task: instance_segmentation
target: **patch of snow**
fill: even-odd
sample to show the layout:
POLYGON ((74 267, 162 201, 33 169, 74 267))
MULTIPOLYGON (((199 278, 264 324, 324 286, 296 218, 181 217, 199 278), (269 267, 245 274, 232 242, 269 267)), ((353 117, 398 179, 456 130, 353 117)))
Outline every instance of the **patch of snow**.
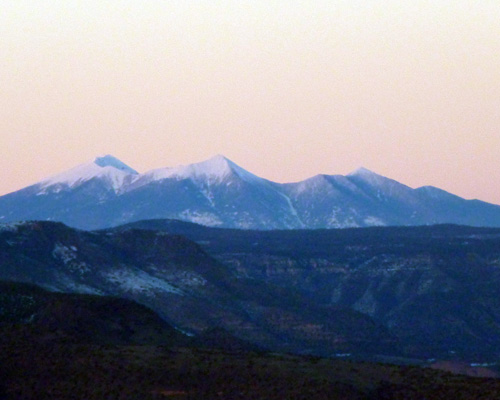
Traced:
POLYGON ((153 294, 155 292, 163 292, 176 294, 182 296, 184 293, 179 289, 164 280, 151 275, 144 271, 139 270, 119 269, 105 274, 105 278, 109 281, 117 285, 123 290, 131 292, 144 292, 153 294))
POLYGON ((76 259, 77 257, 74 251, 66 246, 63 245, 59 242, 57 242, 52 252, 52 256, 61 260, 66 264, 76 259))
MULTIPOLYGON (((164 266, 160 267, 154 264, 149 264, 147 268, 148 273, 152 272, 156 278, 164 280, 179 288, 184 288, 204 286, 207 284, 207 280, 202 276, 196 273, 190 271, 182 270, 171 270, 165 271, 164 266)), ((166 232, 158 232, 157 236, 162 233, 168 235, 166 232)))
POLYGON ((183 220, 188 221, 207 226, 217 226, 222 225, 222 221, 214 214, 206 212, 193 211, 189 210, 185 210, 179 214, 179 218, 183 220))
POLYGON ((184 330, 178 327, 174 326, 173 326, 175 330, 176 330, 189 337, 193 337, 196 335, 192 333, 184 330))
POLYGON ((473 367, 488 367, 495 366, 498 364, 496 363, 470 363, 470 366, 473 367))
POLYGON ((386 224, 383 220, 377 217, 373 216, 369 216, 365 218, 363 222, 367 225, 372 226, 385 226, 386 224))
POLYGON ((359 227, 359 224, 355 222, 354 218, 351 216, 346 216, 340 215, 343 211, 338 207, 334 207, 330 216, 327 221, 327 226, 333 228, 346 228, 359 227))
POLYGON ((81 284, 75 282, 71 282, 66 286, 66 290, 69 291, 84 294, 99 295, 101 296, 106 294, 96 288, 87 285, 81 284))
POLYGON ((281 195, 285 200, 286 201, 291 213, 296 219, 298 222, 300 227, 304 227, 306 226, 299 216, 297 211, 293 205, 290 198, 286 195, 285 194, 278 191, 276 192, 281 195))
POLYGON ((183 287, 194 287, 205 286, 207 283, 206 279, 199 275, 191 272, 185 271, 180 271, 172 273, 166 275, 167 279, 175 280, 176 284, 183 287))
POLYGON ((77 272, 83 274, 90 270, 87 264, 81 261, 77 261, 77 248, 74 246, 68 247, 64 245, 57 241, 51 255, 56 259, 61 260, 71 272, 77 272))
POLYGON ((57 281, 59 286, 54 286, 46 284, 42 286, 51 291, 62 292, 72 292, 86 294, 101 295, 106 294, 94 287, 89 286, 81 283, 76 282, 73 278, 68 276, 64 274, 58 274, 57 281))
POLYGON ((17 232, 19 227, 20 227, 25 225, 29 223, 25 221, 16 221, 18 222, 4 223, 0 223, 0 232, 17 232))
POLYGON ((200 191, 203 195, 209 202, 212 207, 215 207, 214 198, 213 194, 209 188, 202 187, 200 190, 200 191))
POLYGON ((362 178, 371 182, 375 181, 379 178, 385 178, 368 169, 364 167, 360 167, 345 176, 350 177, 354 176, 362 178))

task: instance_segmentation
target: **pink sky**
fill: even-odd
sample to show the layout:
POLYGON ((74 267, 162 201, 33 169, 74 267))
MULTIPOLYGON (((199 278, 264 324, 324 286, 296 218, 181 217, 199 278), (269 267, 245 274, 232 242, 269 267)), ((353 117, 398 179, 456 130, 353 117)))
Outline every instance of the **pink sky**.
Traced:
POLYGON ((139 171, 200 161, 220 153, 259 176, 280 182, 301 180, 319 173, 344 174, 362 166, 411 186, 434 185, 461 196, 500 204, 500 4, 497 0, 383 1, 368 0, 330 1, 193 1, 75 0, 46 1, 19 0, 3 2, 0 14, 0 144, 2 148, 0 194, 13 191, 109 152, 139 171))

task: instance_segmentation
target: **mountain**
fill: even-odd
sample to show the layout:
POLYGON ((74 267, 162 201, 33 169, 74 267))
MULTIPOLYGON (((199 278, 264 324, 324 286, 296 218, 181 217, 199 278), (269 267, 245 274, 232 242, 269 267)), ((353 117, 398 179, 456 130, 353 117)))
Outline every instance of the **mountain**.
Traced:
POLYGON ((433 187, 412 188, 363 168, 346 175, 318 175, 300 182, 280 184, 259 177, 245 170, 221 155, 199 163, 183 166, 157 169, 141 174, 108 154, 23 189, 0 197, 0 222, 10 222, 24 220, 55 220, 80 229, 100 229, 146 219, 169 218, 228 228, 255 229, 335 228, 404 225, 422 225, 450 223, 478 226, 500 226, 500 206, 474 200, 467 200, 433 187))
MULTIPOLYGON (((127 188, 122 196, 114 204, 118 211, 117 219, 126 214, 129 221, 163 217, 178 218, 206 225, 219 226, 232 226, 242 228, 249 228, 259 226, 264 229, 275 227, 278 222, 280 226, 291 228, 296 225, 296 218, 290 210, 291 207, 287 198, 279 189, 278 185, 249 173, 226 158, 219 155, 201 163, 173 168, 160 169, 145 173, 127 188)), ((128 222, 121 218, 120 223, 128 222)))
MULTIPOLYGON (((135 301, 152 309, 165 321, 180 331, 193 335, 201 335, 201 340, 209 344, 216 342, 231 348, 251 342, 258 347, 280 351, 327 355, 355 351, 365 353, 391 353, 396 346, 395 339, 386 329, 366 315, 346 307, 317 306, 293 288, 280 286, 238 275, 235 271, 211 257, 196 243, 181 236, 148 230, 133 229, 89 232, 70 228, 58 222, 35 222, 0 224, 0 280, 4 280, 36 284, 50 291, 118 297, 135 301)), ((65 312, 72 312, 67 306, 65 312)), ((62 311, 58 318, 65 316, 62 311)))
POLYGON ((67 171, 48 178, 35 185, 33 189, 36 195, 43 195, 49 193, 58 193, 75 189, 89 182, 98 182, 102 185, 103 189, 110 190, 117 192, 124 186, 131 181, 133 176, 139 173, 112 156, 107 155, 102 157, 97 157, 93 162, 80 165, 67 171))

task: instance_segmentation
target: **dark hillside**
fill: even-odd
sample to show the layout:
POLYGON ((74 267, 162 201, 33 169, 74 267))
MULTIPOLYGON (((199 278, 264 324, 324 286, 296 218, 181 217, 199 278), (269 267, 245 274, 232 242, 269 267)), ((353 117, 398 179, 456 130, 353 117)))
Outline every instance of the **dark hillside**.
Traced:
POLYGON ((287 287, 241 275, 212 257, 198 244, 184 237, 150 230, 131 229, 118 232, 89 232, 76 230, 59 223, 49 222, 26 222, 13 225, 0 225, 0 279, 35 283, 53 291, 113 296, 134 300, 152 309, 171 325, 184 332, 198 334, 213 329, 222 329, 243 342, 249 342, 261 347, 279 351, 326 355, 349 352, 394 353, 398 342, 383 326, 364 314, 346 307, 317 305, 294 288, 287 287))
POLYGON ((404 345, 405 353, 420 358, 456 358, 473 362, 496 362, 500 356, 500 229, 445 225, 413 227, 380 227, 326 230, 248 231, 210 228, 178 221, 154 220, 138 222, 118 229, 137 227, 184 235, 200 244, 207 252, 240 275, 286 288, 293 287, 316 305, 348 307, 370 316, 379 323, 386 326, 404 345))
POLYGON ((37 286, 15 282, 8 282, 0 281, 0 329, 17 329, 21 332, 39 332, 39 341, 43 338, 42 332, 49 339, 57 338, 64 342, 123 345, 145 344, 152 345, 175 345, 188 343, 188 338, 170 326, 155 313, 151 310, 130 300, 103 296, 59 293, 49 292, 37 286))

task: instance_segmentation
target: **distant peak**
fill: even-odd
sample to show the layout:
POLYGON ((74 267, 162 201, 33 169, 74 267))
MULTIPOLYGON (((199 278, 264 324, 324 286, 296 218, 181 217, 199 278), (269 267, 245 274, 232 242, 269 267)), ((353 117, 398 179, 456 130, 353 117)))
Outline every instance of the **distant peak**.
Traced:
POLYGON ((221 162, 225 162, 230 161, 225 156, 221 154, 218 154, 214 156, 207 160, 205 161, 221 162))
POLYGON ((347 175, 348 176, 379 176, 376 173, 364 167, 360 167, 358 168, 347 175))
POLYGON ((379 185, 385 182, 392 181, 392 180, 382 175, 376 173, 364 167, 361 167, 346 176, 348 178, 353 178, 356 180, 360 180, 373 185, 379 185))
POLYGON ((61 190, 61 186, 72 188, 80 185, 85 182, 89 181, 96 178, 104 182, 117 193, 125 182, 133 175, 138 175, 138 172, 128 166, 116 158, 110 155, 95 157, 93 161, 78 165, 68 170, 45 179, 38 183, 39 186, 42 190, 38 193, 42 194, 46 193, 46 189, 53 186, 56 192, 61 190))
POLYGON ((95 158, 94 163, 100 167, 112 167, 125 172, 132 174, 138 174, 138 172, 127 165, 115 157, 111 155, 107 154, 109 155, 100 156, 95 158))
POLYGON ((224 156, 220 154, 218 154, 204 161, 198 163, 198 164, 209 165, 215 165, 230 168, 233 163, 228 159, 224 156))
POLYGON ((204 161, 187 166, 191 174, 199 176, 202 175, 215 177, 222 178, 230 174, 245 171, 233 162, 221 154, 218 154, 204 161))
POLYGON ((201 162, 173 167, 162 168, 150 171, 143 175, 143 178, 136 181, 142 185, 152 181, 157 181, 169 178, 201 180, 206 180, 211 183, 223 181, 229 177, 233 176, 237 176, 246 181, 261 181, 262 179, 243 169, 223 155, 218 154, 201 162))

